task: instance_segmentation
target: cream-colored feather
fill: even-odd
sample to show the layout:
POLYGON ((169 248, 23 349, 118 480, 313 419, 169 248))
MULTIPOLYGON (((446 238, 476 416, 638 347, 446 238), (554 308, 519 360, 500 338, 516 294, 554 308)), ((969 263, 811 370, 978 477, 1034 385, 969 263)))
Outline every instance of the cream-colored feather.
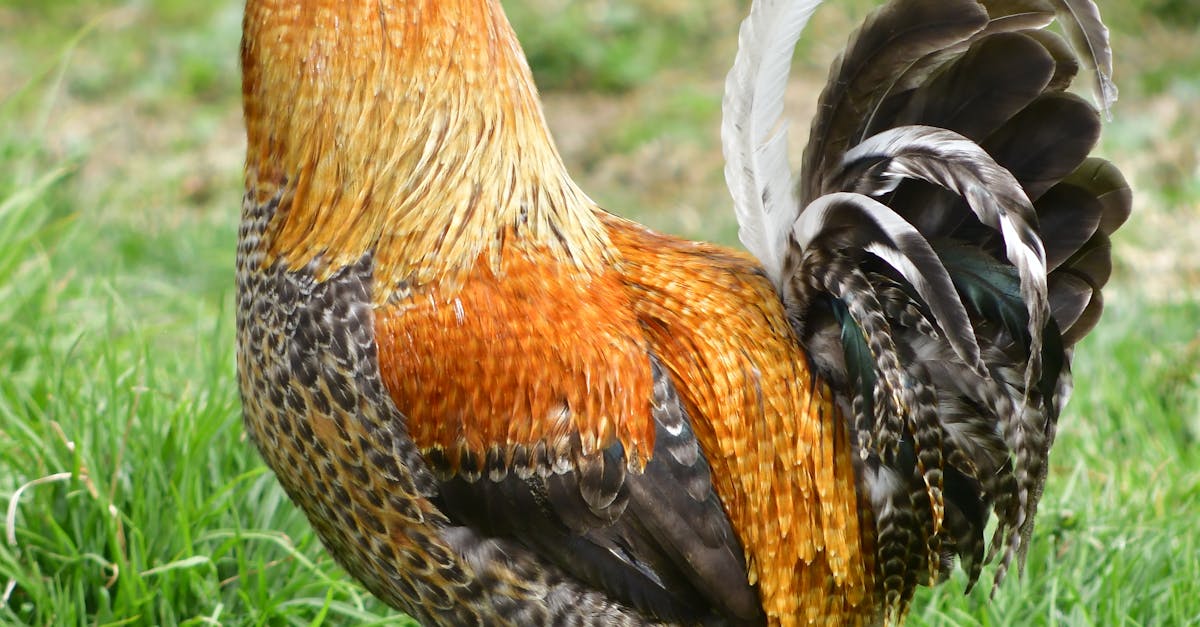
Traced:
POLYGON ((791 225, 799 214, 787 153, 786 124, 782 119, 785 89, 796 42, 820 0, 756 0, 740 28, 738 53, 727 77, 723 104, 722 141, 726 165, 725 172, 739 225, 739 237, 748 250, 758 258, 777 289, 782 285, 784 260, 791 225))

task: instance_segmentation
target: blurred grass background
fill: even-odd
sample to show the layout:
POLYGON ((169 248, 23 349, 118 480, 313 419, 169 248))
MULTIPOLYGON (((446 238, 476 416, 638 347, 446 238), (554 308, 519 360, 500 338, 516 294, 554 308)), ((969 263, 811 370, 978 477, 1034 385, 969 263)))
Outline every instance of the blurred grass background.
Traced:
MULTIPOLYGON (((243 437, 232 360, 232 270, 243 150, 237 58, 242 3, 228 0, 0 0, 0 503, 6 507, 0 550, 0 623, 42 625, 360 624, 388 622, 386 610, 333 566, 243 437)), ((1076 396, 1066 412, 1026 576, 1010 579, 989 604, 985 587, 963 597, 961 580, 920 596, 912 624, 1200 625, 1200 373, 1200 163, 1200 115, 1200 5, 1190 0, 1101 1, 1113 37, 1120 97, 1100 150, 1123 168, 1135 186, 1136 213, 1115 241, 1117 261, 1106 320, 1078 351, 1076 396)), ((719 102, 745 2, 702 0, 512 0, 505 3, 535 68, 556 137, 583 187, 609 209, 677 234, 735 244, 736 229, 722 180, 718 134, 719 102)), ((827 66, 871 2, 841 0, 820 9, 800 45, 789 95, 797 155, 827 66)))

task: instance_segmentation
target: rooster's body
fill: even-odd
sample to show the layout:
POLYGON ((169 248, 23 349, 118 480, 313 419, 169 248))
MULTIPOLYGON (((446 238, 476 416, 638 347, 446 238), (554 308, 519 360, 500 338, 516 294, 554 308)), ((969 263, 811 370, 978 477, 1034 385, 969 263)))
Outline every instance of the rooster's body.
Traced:
POLYGON ((1070 346, 1095 323, 1108 262, 1107 237, 1128 212, 1128 190, 1112 166, 1087 157, 1099 128, 1093 108, 1063 91, 1075 71, 1069 48, 1040 29, 1054 14, 1038 3, 972 2, 896 1, 868 20, 837 68, 810 143, 797 200, 773 139, 780 40, 788 53, 812 6, 755 6, 727 92, 726 146, 744 239, 757 257, 660 235, 603 212, 572 183, 550 139, 524 58, 496 0, 248 1, 242 54, 249 153, 238 265, 239 368, 249 433, 333 555, 378 597, 430 624, 863 623, 904 613, 915 586, 945 572, 959 555, 974 582, 982 562, 983 528, 994 510, 1003 569, 1027 541, 1067 380, 1070 346))

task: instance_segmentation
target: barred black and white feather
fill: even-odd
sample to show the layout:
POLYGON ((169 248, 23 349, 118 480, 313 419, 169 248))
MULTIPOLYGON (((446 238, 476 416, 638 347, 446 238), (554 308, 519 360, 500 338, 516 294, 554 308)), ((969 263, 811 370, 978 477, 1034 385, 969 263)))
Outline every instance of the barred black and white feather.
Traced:
MULTIPOLYGON (((875 515, 879 591, 889 618, 903 617, 916 585, 941 579, 958 556, 973 586, 985 562, 984 530, 993 515, 998 522, 991 540, 996 586, 1029 543, 1059 414, 1069 392, 1072 348, 1096 323, 1102 310, 1101 291, 1111 270, 1109 238, 1130 214, 1130 189, 1115 166, 1090 154, 1100 133, 1098 109, 1067 91, 1081 65, 1096 74, 1096 103, 1106 113, 1115 99, 1107 31, 1092 0, 892 0, 866 18, 830 71, 798 176, 793 177, 777 140, 785 63, 762 64, 765 49, 777 60, 797 32, 766 28, 754 19, 785 10, 776 3, 755 3, 742 31, 738 61, 727 83, 723 140, 730 163, 726 170, 746 245, 763 262, 776 284, 814 364, 834 388, 859 452, 859 489, 875 515), (795 196, 779 194, 777 184, 795 178, 795 196), (780 250, 779 218, 790 215, 780 250), (1057 17, 1067 38, 1046 29, 1057 17)), ((806 20, 815 3, 797 3, 806 20)))

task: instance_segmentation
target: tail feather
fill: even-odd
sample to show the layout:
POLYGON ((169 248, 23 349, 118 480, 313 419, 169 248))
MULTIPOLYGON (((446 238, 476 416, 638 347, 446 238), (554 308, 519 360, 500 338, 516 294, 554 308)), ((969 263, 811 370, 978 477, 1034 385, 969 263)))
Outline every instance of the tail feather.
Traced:
POLYGON ((795 44, 820 0, 789 2, 781 0, 757 0, 741 26, 739 34, 739 49, 727 78, 723 103, 724 117, 721 129, 723 151, 726 161, 725 173, 739 224, 739 236, 744 245, 759 258, 775 285, 780 288, 788 228, 799 214, 793 196, 792 171, 787 159, 786 124, 781 120, 786 84, 795 44))
POLYGON ((977 372, 985 372, 985 367, 979 357, 979 348, 972 334, 963 331, 969 328, 968 315, 943 264, 929 243, 914 227, 885 205, 862 195, 841 192, 822 196, 807 207, 794 227, 794 240, 799 247, 806 248, 815 240, 838 239, 838 245, 869 251, 880 258, 905 278, 930 310, 933 317, 947 333, 947 339, 962 361, 977 372))
POLYGON ((1112 80, 1112 54, 1109 42, 1109 32, 1102 20, 1097 5, 1091 0, 1055 0, 1059 18, 1072 45, 1080 55, 1085 65, 1094 72, 1095 80, 1094 92, 1101 111, 1107 116, 1112 105, 1117 99, 1118 91, 1112 80))
POLYGON ((885 616, 902 616, 917 584, 945 574, 946 554, 959 557, 973 586, 985 563, 998 558, 994 582, 999 585, 1014 558, 1023 560, 1043 488, 1058 416, 1069 392, 1072 346, 1094 326, 1104 306, 1101 291, 1111 272, 1110 236, 1129 216, 1132 195, 1120 172, 1108 162, 1089 156, 1100 134, 1100 113, 1084 100, 1067 92, 1081 65, 1097 75, 1097 104, 1106 112, 1115 98, 1107 33, 1091 0, 893 0, 866 18, 834 65, 819 104, 798 180, 798 213, 783 262, 783 296, 799 336, 845 407, 858 453, 859 485, 871 507, 885 616), (983 534, 990 515, 998 520, 986 561, 983 534), (1057 17, 1068 39, 1043 29, 1057 17))
POLYGON ((1064 39, 1053 32, 1042 30, 1033 30, 1031 31, 1023 31, 1022 34, 1035 40, 1051 55, 1055 63, 1054 72, 1046 88, 1046 92, 1060 92, 1068 89, 1078 74, 1079 64, 1074 52, 1064 39))
POLYGON ((1063 342, 1069 346, 1077 342, 1093 329, 1099 320, 1103 309, 1103 299, 1101 289, 1106 282, 1111 272, 1111 242, 1105 234, 1098 233, 1066 262, 1065 267, 1058 271, 1062 274, 1086 281, 1091 289, 1090 294, 1086 294, 1086 302, 1079 315, 1063 335, 1063 342))
MULTIPOLYGON (((1061 267, 1064 262, 1094 236, 1098 228, 1102 215, 1102 207, 1091 191, 1068 183, 1063 182, 1054 186, 1040 198, 1037 206, 1040 225, 1043 232, 1058 233, 1058 238, 1046 242, 1047 266, 1051 271, 1061 267)), ((1061 324, 1065 321, 1055 318, 1061 324)))
POLYGON ((862 138, 896 78, 925 56, 959 43, 986 25, 988 13, 975 2, 947 2, 943 0, 895 0, 867 17, 862 26, 853 34, 845 52, 835 62, 827 86, 818 103, 818 116, 813 120, 808 144, 804 153, 800 186, 801 206, 806 205, 824 193, 838 190, 827 180, 840 165, 841 156, 862 138))
MULTIPOLYGON (((918 91, 928 87, 935 78, 946 72, 948 64, 961 56, 966 49, 986 36, 1025 29, 1042 28, 1054 20, 1054 10, 1038 0, 1011 0, 1007 1, 986 1, 982 3, 988 12, 988 19, 982 29, 973 31, 962 30, 958 41, 946 40, 946 46, 938 48, 907 65, 896 78, 876 95, 878 104, 859 140, 887 130, 889 126, 901 126, 907 124, 923 124, 922 121, 902 121, 894 116, 918 91)), ((1004 80, 996 80, 994 86, 1001 86, 1004 80)), ((959 130, 963 135, 972 136, 964 130, 959 130)))
POLYGON ((1044 28, 1053 21, 1055 14, 1054 10, 1047 0, 981 0, 989 15, 989 25, 983 33, 987 34, 1044 28))
POLYGON ((1079 97, 1068 93, 1058 92, 1044 95, 1033 102, 1002 127, 981 143, 982 147, 1015 176, 1031 199, 1036 201, 1044 192, 1074 171, 1092 150, 1099 138, 1100 124, 1093 108, 1079 97))
POLYGON ((1118 169, 1110 163, 1098 158, 1088 158, 1072 173, 1048 192, 1037 204, 1044 232, 1055 234, 1050 280, 1050 297, 1055 319, 1062 331, 1064 345, 1072 346, 1094 328, 1103 310, 1102 289, 1111 274, 1111 247, 1109 236, 1127 220, 1132 207, 1132 192, 1118 169))
MULTIPOLYGON (((936 123, 943 128, 952 129, 969 139, 979 141, 986 137, 1042 93, 1050 81, 1056 64, 1050 53, 1031 37, 1017 33, 1006 33, 980 40, 932 79, 909 92, 906 105, 899 114, 890 119, 876 120, 887 127, 936 123)), ((880 128, 869 133, 873 135, 887 128, 880 128)))

